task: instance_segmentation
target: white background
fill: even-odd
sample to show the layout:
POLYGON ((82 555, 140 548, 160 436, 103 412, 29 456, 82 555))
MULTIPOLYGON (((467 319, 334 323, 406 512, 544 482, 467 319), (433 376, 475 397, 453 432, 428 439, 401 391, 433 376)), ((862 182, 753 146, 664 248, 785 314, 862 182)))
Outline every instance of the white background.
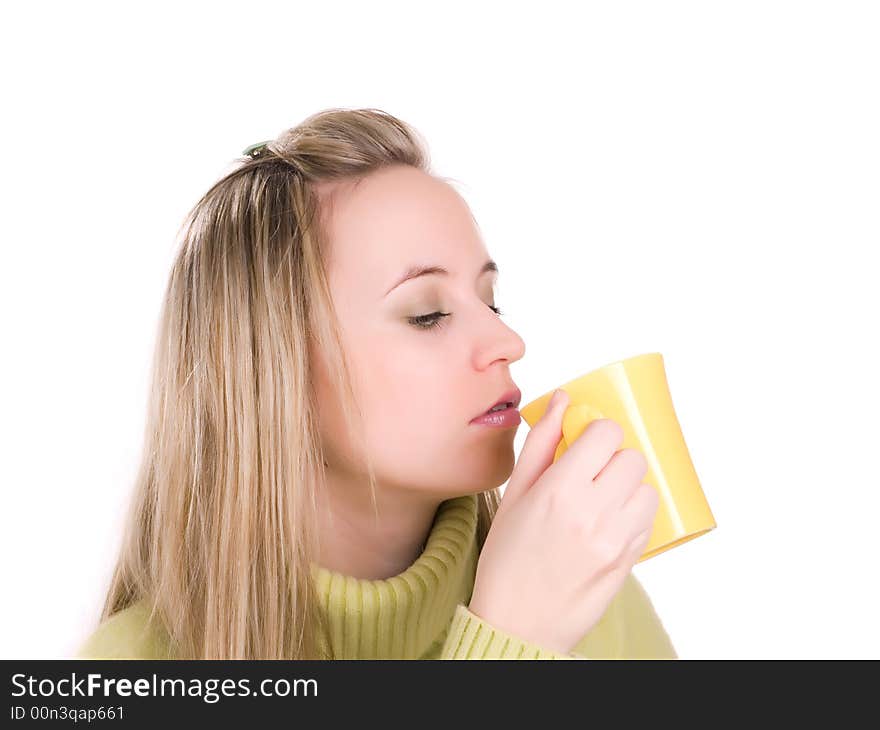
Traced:
POLYGON ((323 107, 379 107, 409 122, 427 138, 435 172, 458 179, 500 270, 497 302, 528 348, 511 370, 527 401, 589 369, 642 352, 662 352, 674 404, 698 475, 719 525, 715 531, 634 567, 682 658, 880 658, 877 562, 878 467, 878 245, 880 238, 880 16, 876 2, 549 2, 533 3, 407 3, 211 3, 29 3, 0 16, 2 84, 2 360, 2 657, 68 657, 93 628, 112 568, 140 451, 152 341, 178 228, 187 210, 249 144, 273 137, 323 107))

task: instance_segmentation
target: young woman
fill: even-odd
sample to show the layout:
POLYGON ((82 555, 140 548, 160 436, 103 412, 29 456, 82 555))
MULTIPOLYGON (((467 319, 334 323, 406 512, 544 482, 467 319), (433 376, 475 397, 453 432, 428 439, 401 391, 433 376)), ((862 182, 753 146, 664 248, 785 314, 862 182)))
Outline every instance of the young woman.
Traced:
POLYGON ((497 404, 520 401, 508 368, 524 354, 524 341, 500 318, 493 287, 497 275, 467 205, 446 180, 430 173, 426 149, 413 129, 376 109, 331 109, 315 114, 270 142, 250 148, 239 166, 211 187, 188 215, 162 306, 143 454, 124 540, 98 626, 81 646, 78 657, 307 659, 314 658, 675 658, 675 651, 643 589, 630 570, 647 542, 656 504, 638 451, 620 450, 619 426, 609 419, 592 424, 556 465, 551 460, 560 436, 564 396, 530 432, 515 469, 513 449, 518 413, 475 420, 497 404))

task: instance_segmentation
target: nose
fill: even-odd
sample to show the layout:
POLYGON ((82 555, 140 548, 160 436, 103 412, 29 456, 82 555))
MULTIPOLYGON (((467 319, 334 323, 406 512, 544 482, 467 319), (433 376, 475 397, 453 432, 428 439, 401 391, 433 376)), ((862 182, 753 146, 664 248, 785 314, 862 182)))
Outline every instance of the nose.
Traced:
POLYGON ((521 359, 525 352, 525 343, 518 333, 509 326, 502 320, 500 315, 495 314, 491 309, 488 313, 485 326, 480 328, 477 333, 477 341, 474 349, 475 367, 480 370, 485 368, 500 359, 506 360, 509 364, 521 359))

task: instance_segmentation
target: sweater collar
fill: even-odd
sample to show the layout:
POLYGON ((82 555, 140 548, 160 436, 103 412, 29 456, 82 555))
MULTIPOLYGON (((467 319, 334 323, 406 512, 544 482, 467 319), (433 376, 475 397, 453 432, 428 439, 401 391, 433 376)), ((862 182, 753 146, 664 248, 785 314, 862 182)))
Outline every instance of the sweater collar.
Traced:
POLYGON ((476 532, 478 512, 477 495, 472 494, 444 501, 439 506, 424 549, 418 558, 405 571, 388 579, 374 580, 354 578, 312 563, 312 570, 318 596, 327 619, 334 659, 418 659, 435 643, 442 641, 458 604, 468 604, 473 588, 477 558, 476 532))

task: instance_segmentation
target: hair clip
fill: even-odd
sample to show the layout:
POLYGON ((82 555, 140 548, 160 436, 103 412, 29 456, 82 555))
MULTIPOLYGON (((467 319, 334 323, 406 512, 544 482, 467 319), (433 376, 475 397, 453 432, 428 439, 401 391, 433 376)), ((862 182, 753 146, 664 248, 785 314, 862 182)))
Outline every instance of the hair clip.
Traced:
POLYGON ((254 158, 258 157, 261 152, 265 149, 267 144, 273 140, 267 140, 249 146, 245 148, 242 154, 254 158))

